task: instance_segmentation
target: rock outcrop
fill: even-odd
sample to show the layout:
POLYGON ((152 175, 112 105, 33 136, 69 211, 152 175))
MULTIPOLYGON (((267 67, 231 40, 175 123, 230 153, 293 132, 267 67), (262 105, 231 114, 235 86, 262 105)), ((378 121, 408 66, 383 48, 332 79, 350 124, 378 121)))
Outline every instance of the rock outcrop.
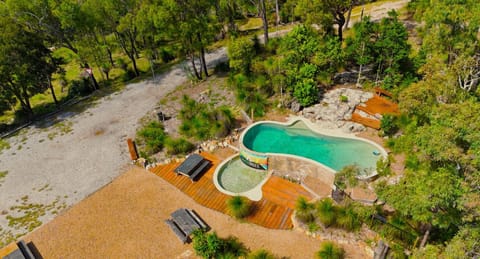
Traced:
POLYGON ((353 112, 356 106, 367 101, 369 99, 373 97, 373 93, 347 88, 338 88, 340 89, 335 89, 326 93, 320 103, 310 107, 305 108, 302 112, 304 117, 308 118, 322 125, 322 127, 333 129, 340 128, 347 132, 357 132, 365 130, 365 126, 350 121, 353 112))

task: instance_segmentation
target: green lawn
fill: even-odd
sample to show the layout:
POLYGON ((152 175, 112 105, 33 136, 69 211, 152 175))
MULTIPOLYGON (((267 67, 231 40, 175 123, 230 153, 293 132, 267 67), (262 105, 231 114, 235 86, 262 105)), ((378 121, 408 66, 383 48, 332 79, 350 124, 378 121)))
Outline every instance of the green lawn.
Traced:
POLYGON ((259 29, 261 28, 263 23, 261 18, 248 18, 245 23, 239 26, 239 30, 242 31, 248 31, 252 30, 259 29))
MULTIPOLYGON (((67 64, 63 65, 65 72, 65 78, 68 83, 80 79, 80 74, 83 70, 80 66, 79 60, 71 50, 64 48, 59 48, 54 51, 54 56, 63 58, 67 64)), ((30 100, 32 107, 37 115, 47 113, 55 110, 55 107, 52 95, 49 88, 45 92, 37 94, 31 97, 30 100)), ((121 68, 117 67, 111 69, 109 76, 110 80, 109 84, 109 90, 114 91, 122 89, 125 85, 124 76, 125 72, 121 68)), ((64 87, 62 92, 60 81, 60 75, 54 74, 52 82, 57 99, 61 103, 65 101, 68 96, 69 86, 64 87)), ((150 63, 142 54, 137 61, 137 67, 141 74, 140 78, 151 76, 150 63)), ((15 112, 21 109, 19 102, 15 108, 0 115, 0 123, 10 124, 14 122, 15 116, 15 112)), ((105 76, 95 64, 90 64, 93 68, 94 75, 101 86, 105 86, 105 76)), ((113 56, 114 61, 117 62, 120 58, 127 64, 129 68, 133 70, 133 67, 130 60, 122 53, 117 52, 113 56)))
MULTIPOLYGON (((402 0, 381 0, 376 2, 368 3, 363 5, 357 6, 352 9, 351 18, 352 21, 359 21, 362 9, 363 7, 364 9, 364 16, 369 14, 372 10, 377 9, 383 5, 387 3, 394 4, 394 3, 404 1, 402 0)), ((400 15, 406 11, 406 8, 402 8, 402 9, 396 11, 400 14, 400 15)), ((390 10, 385 9, 386 13, 390 10)))

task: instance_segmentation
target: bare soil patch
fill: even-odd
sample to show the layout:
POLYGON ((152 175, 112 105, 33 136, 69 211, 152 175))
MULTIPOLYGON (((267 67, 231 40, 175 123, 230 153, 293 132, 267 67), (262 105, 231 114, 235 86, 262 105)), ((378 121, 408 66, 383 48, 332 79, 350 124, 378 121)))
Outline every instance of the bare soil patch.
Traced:
MULTIPOLYGON (((111 183, 67 211, 52 221, 27 236, 25 240, 34 242, 44 258, 69 258, 73 255, 78 258, 158 258, 159 254, 163 258, 196 258, 191 244, 183 245, 163 221, 170 217, 170 213, 181 207, 194 209, 221 237, 236 236, 248 247, 252 250, 264 248, 269 250, 280 256, 286 256, 292 258, 312 258, 314 254, 319 248, 320 241, 316 238, 310 237, 299 231, 287 231, 266 229, 252 224, 238 222, 230 217, 199 205, 175 188, 168 184, 159 177, 140 169, 136 168, 130 170, 111 183)), ((369 257, 365 246, 360 243, 342 243, 347 252, 347 258, 362 258, 369 257)))

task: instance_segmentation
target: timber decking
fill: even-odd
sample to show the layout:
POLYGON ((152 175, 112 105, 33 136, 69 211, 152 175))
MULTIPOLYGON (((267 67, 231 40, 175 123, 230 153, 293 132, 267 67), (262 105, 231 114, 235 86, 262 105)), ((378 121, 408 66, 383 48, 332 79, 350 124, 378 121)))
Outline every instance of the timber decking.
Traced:
MULTIPOLYGON (((310 200, 313 196, 301 186, 272 175, 262 188, 263 196, 261 200, 257 202, 253 202, 253 209, 251 214, 246 220, 250 222, 267 228, 278 229, 289 229, 293 227, 291 219, 297 197, 303 196, 310 200)), ((180 164, 175 162, 150 169, 154 174, 159 176, 192 198, 198 203, 204 206, 226 214, 227 214, 226 200, 231 197, 218 191, 213 183, 213 174, 220 161, 214 156, 205 152, 201 152, 202 156, 212 162, 212 167, 206 172, 195 182, 191 182, 189 178, 180 176, 174 173, 174 169, 180 164)))
POLYGON ((356 122, 368 127, 375 129, 380 129, 381 125, 381 124, 380 120, 371 118, 364 117, 359 114, 355 112, 353 113, 352 114, 351 121, 356 122))
POLYGON ((351 121, 356 122, 375 129, 380 129, 380 120, 374 117, 377 113, 382 115, 387 114, 392 114, 396 115, 400 113, 397 104, 375 94, 372 98, 366 101, 364 106, 357 105, 352 115, 351 121), (362 111, 372 116, 373 117, 364 117, 356 111, 362 111))
POLYGON ((398 114, 400 113, 397 104, 389 100, 384 98, 377 95, 374 95, 373 97, 365 102, 365 106, 363 110, 368 113, 372 115, 379 114, 398 114))

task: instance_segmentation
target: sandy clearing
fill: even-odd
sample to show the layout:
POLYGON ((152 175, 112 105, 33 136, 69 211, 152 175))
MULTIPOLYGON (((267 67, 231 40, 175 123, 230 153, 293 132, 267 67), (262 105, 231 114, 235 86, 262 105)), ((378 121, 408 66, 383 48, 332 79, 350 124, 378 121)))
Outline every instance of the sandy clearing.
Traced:
MULTIPOLYGON (((248 247, 253 250, 264 248, 274 252, 280 256, 286 256, 290 258, 312 258, 314 253, 318 250, 320 241, 297 231, 273 230, 246 223, 241 223, 228 216, 199 205, 190 198, 160 178, 142 169, 135 168, 122 175, 94 194, 76 205, 52 221, 28 235, 25 239, 33 242, 45 258, 195 258, 191 244, 183 245, 163 221, 170 217, 170 213, 181 207, 192 208, 222 237, 235 236, 248 247)), ((368 256, 363 247, 357 244, 344 244, 348 258, 364 258, 368 256)))

